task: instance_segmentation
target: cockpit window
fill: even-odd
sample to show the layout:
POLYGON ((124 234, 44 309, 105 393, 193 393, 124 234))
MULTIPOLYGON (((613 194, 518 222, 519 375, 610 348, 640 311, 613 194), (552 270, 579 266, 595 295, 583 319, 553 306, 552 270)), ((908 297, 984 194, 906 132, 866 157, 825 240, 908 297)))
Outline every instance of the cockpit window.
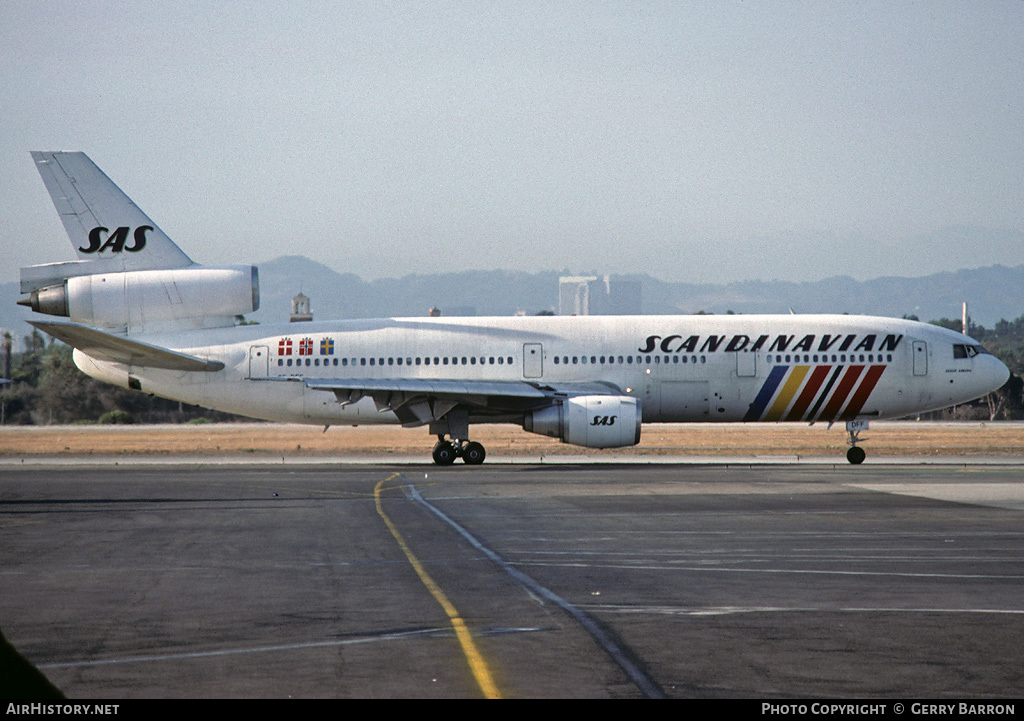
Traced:
POLYGON ((977 355, 982 354, 991 354, 980 345, 954 344, 953 347, 953 357, 956 359, 972 358, 977 355))

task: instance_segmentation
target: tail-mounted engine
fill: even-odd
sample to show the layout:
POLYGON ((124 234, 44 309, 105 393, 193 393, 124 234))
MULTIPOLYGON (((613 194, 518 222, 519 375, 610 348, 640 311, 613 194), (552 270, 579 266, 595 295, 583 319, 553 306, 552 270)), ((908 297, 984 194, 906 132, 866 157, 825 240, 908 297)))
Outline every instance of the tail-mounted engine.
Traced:
POLYGON ((558 438, 566 443, 593 448, 609 448, 635 445, 640 442, 641 428, 641 405, 638 399, 626 396, 582 396, 566 399, 554 405, 527 413, 524 419, 523 426, 526 431, 558 438))
POLYGON ((259 309, 258 271, 256 266, 192 267, 187 268, 103 273, 68 277, 58 283, 29 290, 23 287, 30 295, 18 302, 37 312, 64 317, 81 324, 134 331, 232 326, 237 316, 259 309))

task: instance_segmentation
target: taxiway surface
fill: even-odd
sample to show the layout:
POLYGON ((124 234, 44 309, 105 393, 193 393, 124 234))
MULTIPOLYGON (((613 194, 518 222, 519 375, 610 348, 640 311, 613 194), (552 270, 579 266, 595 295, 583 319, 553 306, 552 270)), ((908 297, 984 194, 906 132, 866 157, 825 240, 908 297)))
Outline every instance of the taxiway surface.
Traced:
POLYGON ((538 697, 847 697, 928 698, 1017 696, 1024 683, 1024 489, 1019 468, 994 466, 583 464, 452 467, 361 465, 137 465, 0 469, 0 631, 68 697, 538 697))

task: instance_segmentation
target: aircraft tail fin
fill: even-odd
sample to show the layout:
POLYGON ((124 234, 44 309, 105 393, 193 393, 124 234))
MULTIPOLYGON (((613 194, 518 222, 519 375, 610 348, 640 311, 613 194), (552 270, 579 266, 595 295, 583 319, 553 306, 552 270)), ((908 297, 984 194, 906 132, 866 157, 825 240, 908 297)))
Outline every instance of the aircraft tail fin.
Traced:
POLYGON ((96 262, 96 272, 109 272, 181 268, 192 265, 193 261, 116 185, 83 152, 54 152, 32 151, 32 156, 76 252, 82 261, 96 262))

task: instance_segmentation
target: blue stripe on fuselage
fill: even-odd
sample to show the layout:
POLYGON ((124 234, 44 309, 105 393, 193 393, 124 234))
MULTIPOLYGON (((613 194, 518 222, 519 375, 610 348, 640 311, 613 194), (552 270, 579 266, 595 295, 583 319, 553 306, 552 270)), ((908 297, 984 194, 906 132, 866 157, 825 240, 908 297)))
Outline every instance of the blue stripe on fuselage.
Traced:
POLYGON ((759 420, 767 405, 773 396, 778 386, 789 370, 789 366, 780 366, 774 367, 759 392, 757 396, 744 417, 744 421, 755 421, 759 420))

